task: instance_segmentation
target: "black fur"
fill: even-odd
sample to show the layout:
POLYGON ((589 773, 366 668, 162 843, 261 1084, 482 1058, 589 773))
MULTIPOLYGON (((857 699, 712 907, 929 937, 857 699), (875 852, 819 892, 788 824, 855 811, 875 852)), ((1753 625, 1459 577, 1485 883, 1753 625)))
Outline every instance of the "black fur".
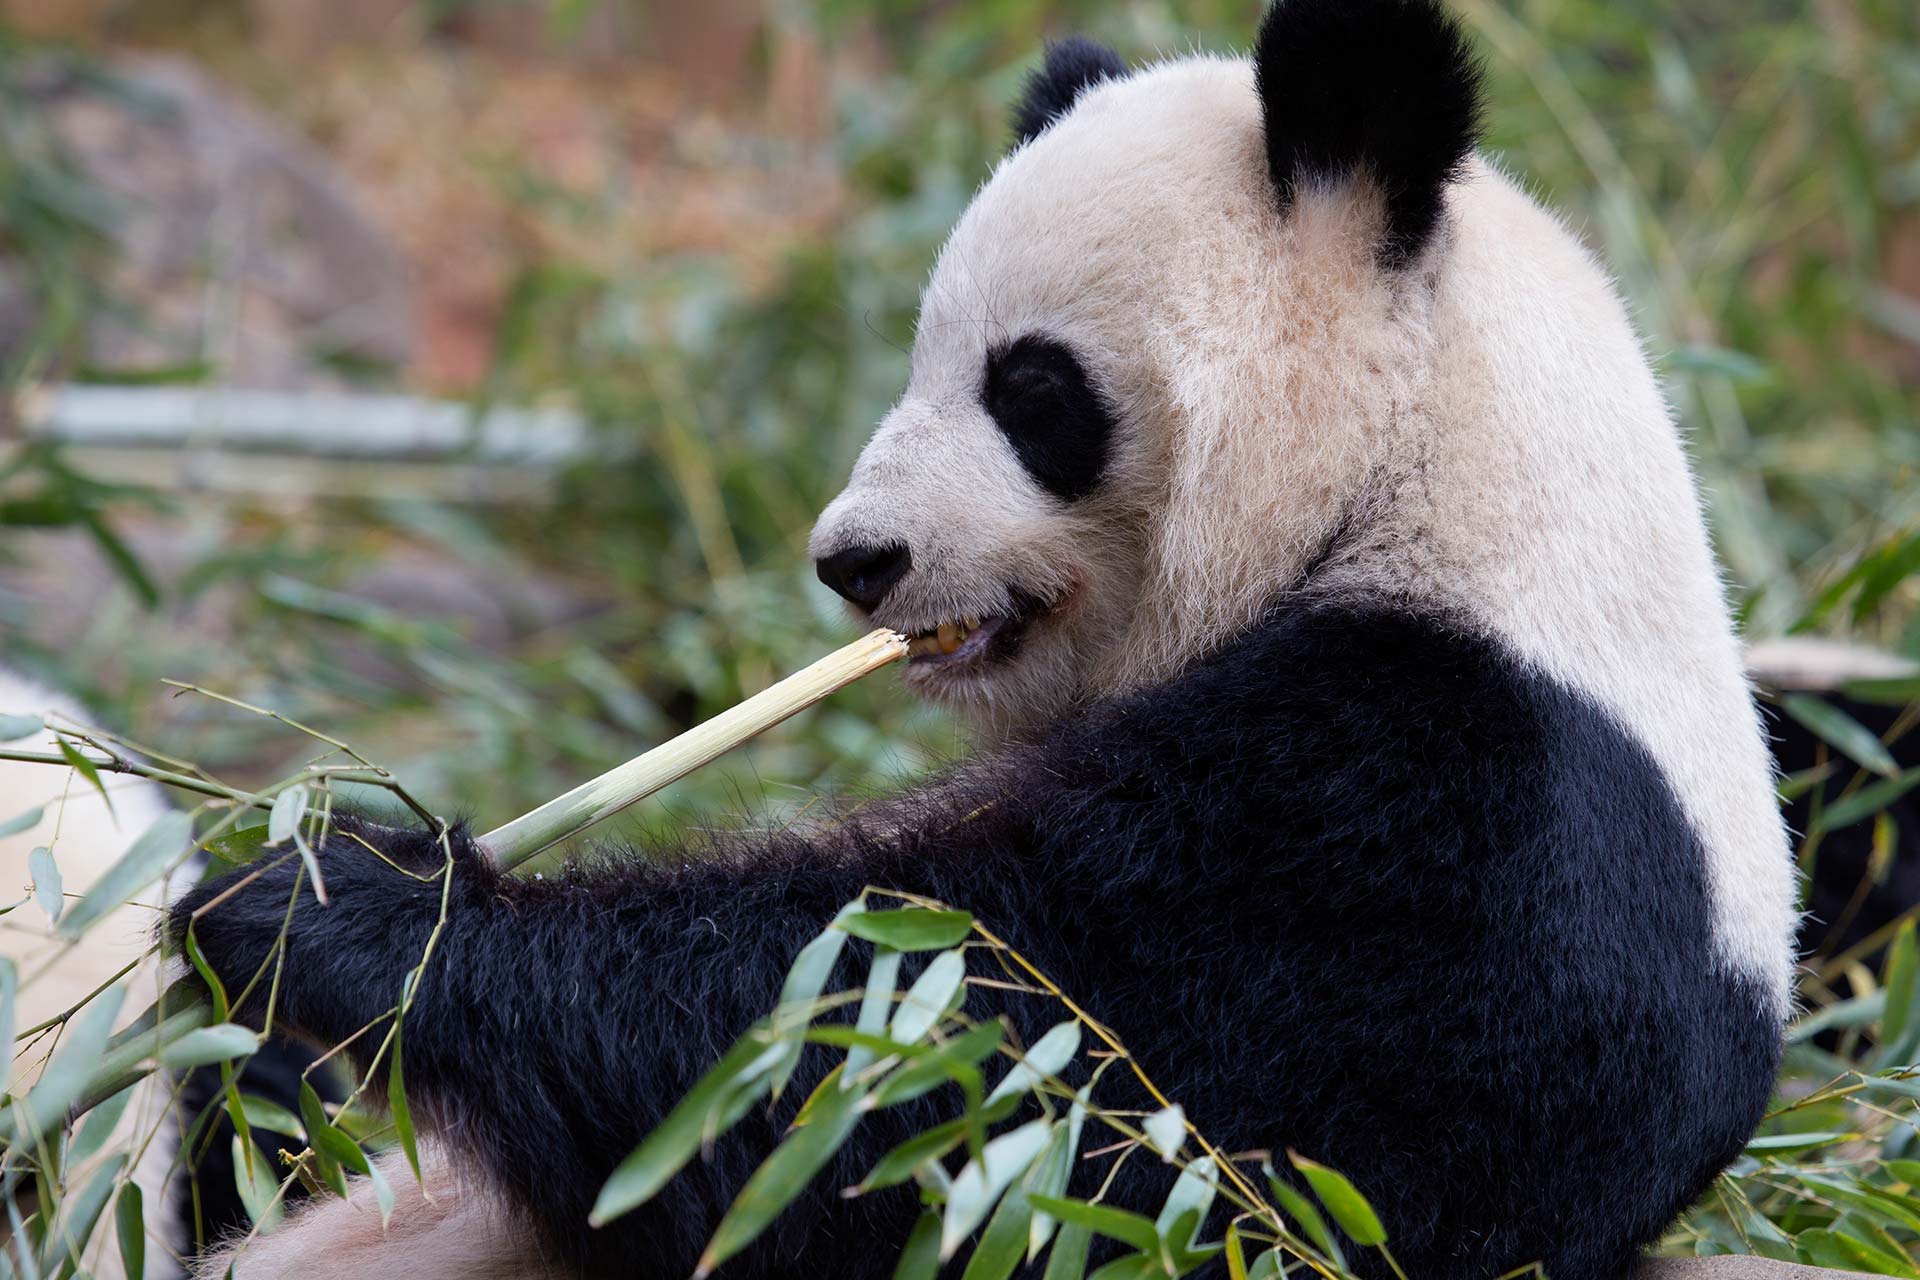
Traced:
POLYGON ((1386 226, 1379 257, 1389 267, 1405 265, 1423 248, 1438 222, 1445 186, 1454 178, 1476 142, 1479 126, 1481 69, 1458 26, 1436 0, 1280 0, 1268 10, 1257 39, 1255 59, 1270 171, 1284 209, 1290 205, 1300 184, 1370 174, 1386 196, 1386 226))
MULTIPOLYGON (((1491 1276, 1539 1259, 1556 1280, 1619 1280, 1632 1258, 1739 1150, 1766 1103, 1779 1046, 1764 996, 1716 962, 1702 847, 1649 754, 1594 705, 1455 626, 1394 613, 1293 606, 1169 685, 1094 707, 929 789, 827 831, 734 837, 712 856, 625 857, 538 882, 492 873, 462 835, 450 916, 407 1027, 407 1072, 414 1109, 516 1206, 551 1251, 591 1276, 685 1277, 701 1243, 827 1061, 817 1050, 774 1115, 758 1109, 646 1207, 596 1233, 583 1218, 608 1171, 745 1027, 771 1008, 792 954, 868 883, 920 891, 972 909, 1111 1026, 1202 1130, 1230 1151, 1288 1146, 1347 1171, 1382 1212, 1400 1261, 1421 1280, 1491 1276)), ((339 838, 322 853, 332 906, 299 895, 279 1009, 304 1034, 332 1042, 391 1007, 433 928, 441 894, 339 838)), ((837 1196, 890 1145, 953 1112, 951 1096, 871 1115, 823 1175, 727 1275, 887 1276, 918 1207, 910 1187, 850 1202, 837 1196)), ((295 872, 291 863, 246 887, 199 922, 201 948, 223 975, 251 973, 279 930, 295 872)), ((969 994, 970 1012, 1005 1009, 1026 1036, 1061 1016, 1050 1003, 982 987, 969 994)), ((1133 1159, 1116 1186, 1121 1203, 1154 1204, 1170 1182, 1164 1165, 1133 1159)), ((390 856, 421 869, 440 862, 426 834, 361 829, 390 856)), ((180 903, 174 922, 228 886, 216 882, 180 903)), ((1107 1105, 1133 1103, 1116 1071, 1107 1105)))
POLYGON ((1043 334, 1027 334, 1011 343, 995 346, 988 355, 982 392, 983 403, 1027 471, 1044 489, 1063 500, 1072 501, 1092 492, 1106 466, 1113 430, 1113 412, 1070 347, 1043 334))
POLYGON ((1123 78, 1129 73, 1126 63, 1114 50, 1084 37, 1072 36, 1047 46, 1042 66, 1029 73, 1022 98, 1014 110, 1016 146, 1031 141, 1070 109, 1084 89, 1102 80, 1123 78))

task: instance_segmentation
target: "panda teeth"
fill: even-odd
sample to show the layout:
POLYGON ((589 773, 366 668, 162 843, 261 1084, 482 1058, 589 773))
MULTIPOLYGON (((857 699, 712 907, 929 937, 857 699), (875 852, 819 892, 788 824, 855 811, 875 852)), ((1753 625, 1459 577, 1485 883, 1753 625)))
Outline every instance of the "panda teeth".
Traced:
POLYGON ((969 617, 959 622, 943 623, 929 632, 920 633, 912 638, 909 645, 909 656, 951 655, 959 650, 971 633, 979 624, 978 617, 969 617))

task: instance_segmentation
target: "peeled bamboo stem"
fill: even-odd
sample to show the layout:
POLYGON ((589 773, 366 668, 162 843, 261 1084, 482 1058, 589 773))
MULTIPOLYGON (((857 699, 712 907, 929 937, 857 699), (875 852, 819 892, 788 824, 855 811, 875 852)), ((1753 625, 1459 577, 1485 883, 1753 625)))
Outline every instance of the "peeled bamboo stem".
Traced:
POLYGON ((904 657, 908 639, 890 630, 879 628, 692 729, 482 836, 479 843, 502 868, 510 868, 667 786, 836 691, 904 657))

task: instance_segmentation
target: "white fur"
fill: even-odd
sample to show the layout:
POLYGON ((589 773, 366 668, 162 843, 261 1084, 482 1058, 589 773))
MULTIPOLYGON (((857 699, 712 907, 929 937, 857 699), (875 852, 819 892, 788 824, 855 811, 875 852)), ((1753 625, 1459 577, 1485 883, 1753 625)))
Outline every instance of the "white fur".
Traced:
MULTIPOLYGON (((0 892, 9 903, 29 891, 28 856, 34 846, 47 846, 55 858, 70 905, 169 807, 161 789, 141 779, 101 775, 113 802, 111 811, 87 782, 64 767, 0 760, 0 820, 43 805, 45 814, 36 826, 0 839, 0 865, 8 877, 0 892)), ((16 1028, 30 1027, 69 1008, 147 950, 163 885, 157 885, 94 925, 77 946, 62 943, 37 903, 27 903, 0 917, 0 954, 13 962, 23 983, 16 1006, 16 1028)), ((179 1143, 169 1087, 159 1078, 140 1085, 99 1159, 135 1148, 142 1150, 133 1177, 141 1189, 150 1234, 160 1228, 177 1208, 169 1196, 168 1174, 179 1143)), ((0 714, 41 714, 46 721, 71 727, 93 723, 81 706, 0 666, 0 714)), ((99 1280, 120 1280, 121 1265, 109 1211, 84 1252, 88 1272, 99 1280)), ((158 994, 158 969, 149 963, 124 979, 123 1021, 136 1015, 158 994)), ((46 1057, 44 1038, 11 1065, 8 1088, 16 1092, 36 1079, 46 1057)), ((153 1280, 182 1274, 157 1238, 149 1241, 146 1274, 153 1280)), ((51 732, 3 745, 24 752, 58 750, 51 732)), ((69 1170, 74 1186, 85 1180, 91 1168, 69 1170)))

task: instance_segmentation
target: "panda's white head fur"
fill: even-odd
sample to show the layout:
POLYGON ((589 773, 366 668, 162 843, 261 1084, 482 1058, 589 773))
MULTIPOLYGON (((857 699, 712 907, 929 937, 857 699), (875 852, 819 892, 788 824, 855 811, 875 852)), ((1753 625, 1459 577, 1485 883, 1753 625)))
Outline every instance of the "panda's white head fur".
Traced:
POLYGON ((1723 953, 1785 994, 1793 924, 1792 884, 1764 751, 1680 441, 1641 346, 1606 275, 1558 220, 1473 151, 1477 70, 1456 27, 1432 0, 1283 0, 1268 12, 1252 59, 1189 57, 1135 70, 1083 40, 1054 47, 1019 113, 1020 144, 995 170, 943 248, 922 301, 908 385, 812 534, 822 576, 873 622, 923 636, 907 682, 997 734, 1033 728, 1080 701, 1164 678, 1291 601, 1367 597, 1459 619, 1606 707, 1654 752, 1710 848, 1723 953))

